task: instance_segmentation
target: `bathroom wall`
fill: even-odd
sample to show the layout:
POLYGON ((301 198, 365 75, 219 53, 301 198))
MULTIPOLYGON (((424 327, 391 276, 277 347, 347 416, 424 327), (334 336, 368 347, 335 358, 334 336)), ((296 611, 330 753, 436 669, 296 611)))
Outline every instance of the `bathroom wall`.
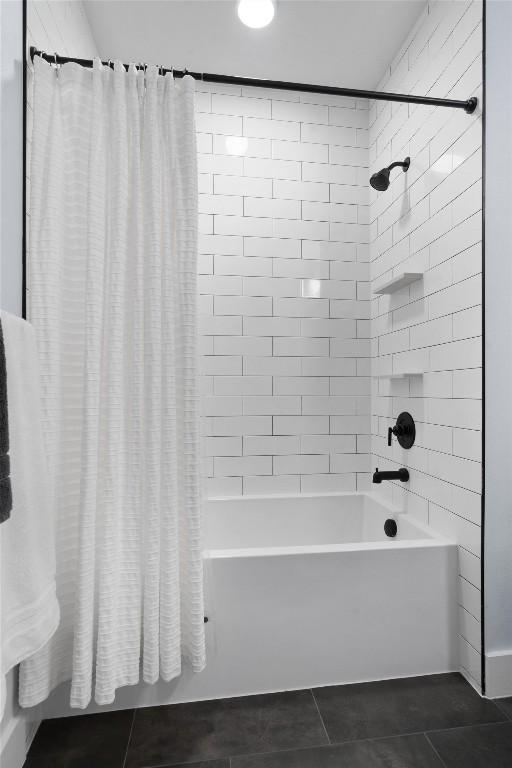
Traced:
POLYGON ((512 466, 512 361, 510 353, 512 346, 512 262, 510 256, 510 244, 512 240, 512 224, 509 186, 512 173, 512 155, 510 149, 510 139, 512 135, 512 103, 504 95, 511 92, 512 52, 509 33, 512 28, 512 4, 494 0, 488 0, 486 7, 486 178, 485 183, 486 207, 486 317, 485 364, 486 390, 485 428, 486 439, 485 572, 486 692, 488 696, 512 696, 512 520, 510 496, 510 470, 512 466))
POLYGON ((344 491, 364 487, 368 480, 370 366, 369 361, 368 166, 368 103, 342 98, 198 83, 197 107, 200 183, 200 277, 205 468, 209 496, 251 494, 344 491))
MULTIPOLYGON (((392 184, 386 193, 370 192, 370 245, 372 289, 401 272, 423 272, 423 278, 394 294, 372 297, 372 466, 382 468, 409 466, 411 478, 406 490, 400 483, 378 489, 413 515, 459 542, 459 641, 461 670, 477 687, 480 682, 481 656, 480 594, 481 484, 482 248, 482 127, 480 110, 470 117, 462 111, 382 102, 371 105, 369 121, 371 172, 410 155, 411 169, 405 174, 399 169, 392 172, 392 184), (387 429, 403 409, 412 413, 417 425, 416 445, 406 452, 393 439, 393 448, 387 448, 387 429), (407 374, 402 378, 390 378, 390 374, 407 374)), ((473 95, 481 96, 482 70, 482 2, 430 2, 378 86, 384 90, 465 99, 473 95)))

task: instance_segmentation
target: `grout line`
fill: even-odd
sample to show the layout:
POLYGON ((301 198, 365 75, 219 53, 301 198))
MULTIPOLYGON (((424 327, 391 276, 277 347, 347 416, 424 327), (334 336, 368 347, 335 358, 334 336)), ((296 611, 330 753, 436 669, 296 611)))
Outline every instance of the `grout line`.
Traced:
MULTIPOLYGON (((507 719, 508 720, 512 722, 512 714, 510 714, 502 708, 500 699, 494 699, 493 702, 495 704, 502 714, 504 714, 507 719)), ((504 697, 507 698, 509 697, 504 697)))
POLYGON ((122 768, 126 768, 127 759, 132 735, 133 731, 136 713, 136 708, 134 708, 133 713, 130 729, 127 742, 126 747, 125 753, 123 761, 122 768))
POLYGON ((426 732, 423 735, 425 739, 435 754, 438 758, 443 768, 447 768, 447 767, 444 761, 438 751, 434 745, 426 732))
MULTIPOLYGON (((229 756, 214 758, 214 760, 227 760, 231 761, 236 758, 260 757, 277 755, 296 752, 303 752, 314 749, 324 749, 362 743, 370 743, 414 736, 425 736, 431 745, 428 733, 454 731, 461 730, 467 728, 483 727, 497 725, 510 725, 510 720, 504 721, 496 721, 488 723, 474 723, 470 725, 447 728, 440 728, 430 731, 423 731, 403 732, 358 739, 353 739, 337 742, 330 741, 326 744, 312 744, 304 746, 280 749, 269 751, 242 753, 244 752, 229 756)), ((172 765, 180 765, 183 763, 167 763, 144 765, 144 768, 171 768, 172 765)), ((182 764, 193 767, 199 763, 204 762, 205 758, 182 764)), ((206 758, 207 762, 212 758, 206 758)), ((314 699, 313 691, 310 689, 313 696, 314 699)), ((446 768, 444 762, 441 763, 446 768)))
POLYGON ((329 746, 332 743, 330 738, 322 716, 320 711, 319 706, 314 693, 313 689, 310 689, 313 700, 315 704, 316 709, 324 730, 327 740, 329 746))

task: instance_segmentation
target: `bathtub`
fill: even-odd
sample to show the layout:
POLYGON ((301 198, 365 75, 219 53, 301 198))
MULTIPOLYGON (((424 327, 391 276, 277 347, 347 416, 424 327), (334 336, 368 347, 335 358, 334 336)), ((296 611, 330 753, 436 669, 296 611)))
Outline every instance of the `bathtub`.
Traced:
MULTIPOLYGON (((186 672, 176 681, 120 689, 116 696, 116 708, 162 704, 451 671, 456 670, 457 547, 406 515, 377 501, 371 493, 338 494, 279 497, 243 497, 208 500, 205 512, 206 538, 205 560, 207 668, 197 676, 186 672), (385 519, 395 518, 399 529, 395 538, 388 538, 383 531, 385 519)), ((66 698, 44 716, 69 713, 66 698)), ((100 711, 93 705, 87 711, 100 711)))

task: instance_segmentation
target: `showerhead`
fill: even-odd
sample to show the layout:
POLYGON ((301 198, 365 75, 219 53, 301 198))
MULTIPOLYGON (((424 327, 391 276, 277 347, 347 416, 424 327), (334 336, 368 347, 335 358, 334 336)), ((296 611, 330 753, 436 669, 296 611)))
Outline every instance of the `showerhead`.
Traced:
POLYGON ((378 191, 384 191, 388 189, 390 181, 390 171, 395 167, 401 166, 406 173, 410 165, 410 157, 408 157, 402 162, 395 162, 388 166, 373 174, 370 179, 370 183, 373 188, 378 191))

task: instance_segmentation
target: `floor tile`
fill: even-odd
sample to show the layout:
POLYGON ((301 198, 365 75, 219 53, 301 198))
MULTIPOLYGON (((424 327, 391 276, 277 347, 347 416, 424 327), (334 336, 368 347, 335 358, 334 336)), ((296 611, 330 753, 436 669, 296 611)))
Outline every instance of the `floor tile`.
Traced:
POLYGON ((137 710, 125 768, 141 768, 145 766, 164 766, 245 754, 326 744, 327 738, 312 695, 311 691, 297 691, 158 707, 137 710))
POLYGON ((40 727, 29 752, 24 768, 98 768, 105 766, 109 768, 122 768, 133 719, 133 710, 122 711, 45 720, 40 727))
POLYGON ((442 763, 424 736, 415 735, 357 742, 309 749, 296 750, 265 755, 236 758, 231 760, 231 768, 443 768, 442 763))
POLYGON ((493 703, 480 697, 460 674, 437 675, 315 689, 314 694, 331 741, 337 742, 396 735, 468 725, 504 721, 506 717, 493 703))
MULTIPOLYGON (((177 765, 173 763, 172 768, 230 768, 230 762, 229 758, 223 759, 203 762, 184 763, 177 765)), ((169 763, 165 766, 159 766, 159 768, 170 768, 169 763)))
POLYGON ((512 764, 512 723, 468 727, 431 733, 427 735, 445 764, 446 768, 510 768, 512 764))
POLYGON ((507 697, 509 698, 504 698, 495 700, 495 702, 500 709, 507 715, 510 720, 512 720, 512 697, 507 697))

